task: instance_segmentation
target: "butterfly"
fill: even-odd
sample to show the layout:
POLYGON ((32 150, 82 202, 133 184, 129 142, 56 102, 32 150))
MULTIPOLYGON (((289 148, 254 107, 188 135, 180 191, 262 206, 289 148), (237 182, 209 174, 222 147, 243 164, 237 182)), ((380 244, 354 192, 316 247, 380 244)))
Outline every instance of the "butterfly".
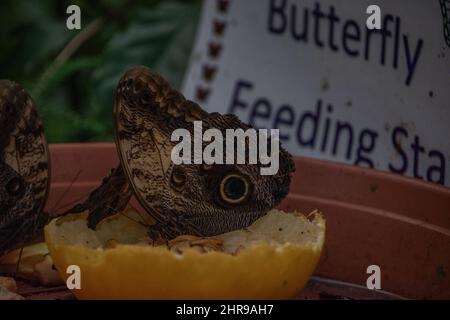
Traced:
POLYGON ((113 116, 116 147, 119 155, 120 163, 102 183, 100 187, 93 191, 85 202, 78 204, 65 213, 71 213, 89 210, 88 224, 92 229, 104 218, 122 210, 133 194, 147 213, 156 220, 156 224, 149 226, 148 233, 151 239, 171 239, 184 234, 199 236, 210 236, 246 227, 262 216, 279 203, 289 192, 291 176, 295 169, 291 155, 283 148, 279 149, 279 170, 275 175, 260 175, 260 164, 174 164, 171 160, 171 153, 176 143, 170 140, 174 130, 181 128, 193 133, 193 121, 202 121, 204 130, 215 128, 223 133, 228 129, 239 129, 246 130, 252 127, 239 120, 237 116, 206 112, 196 103, 187 99, 170 85, 163 77, 145 67, 135 67, 125 73, 121 78, 116 89, 113 116))
POLYGON ((38 235, 50 218, 48 214, 43 213, 44 206, 48 195, 50 180, 49 152, 45 135, 41 120, 31 97, 20 84, 7 80, 0 80, 0 225, 0 255, 8 251, 21 246, 38 235))

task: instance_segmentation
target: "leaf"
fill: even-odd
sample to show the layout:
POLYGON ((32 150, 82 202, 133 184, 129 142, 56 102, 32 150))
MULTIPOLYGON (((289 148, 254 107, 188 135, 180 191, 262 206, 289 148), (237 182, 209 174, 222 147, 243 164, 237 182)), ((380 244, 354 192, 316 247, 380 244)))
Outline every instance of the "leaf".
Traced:
POLYGON ((179 87, 190 55, 200 9, 200 2, 198 1, 188 3, 184 2, 165 1, 159 3, 154 9, 141 6, 134 9, 129 18, 132 21, 128 27, 121 32, 116 33, 108 43, 101 64, 93 74, 98 89, 96 95, 98 100, 112 103, 112 93, 115 88, 120 77, 130 67, 138 65, 145 65, 162 74, 174 87, 179 87))
MULTIPOLYGON (((101 141, 112 140, 112 107, 114 92, 120 76, 129 68, 136 65, 145 65, 159 72, 176 87, 180 85, 189 57, 201 8, 201 0, 181 1, 170 0, 130 1, 130 5, 111 20, 96 34, 82 45, 67 62, 53 70, 48 71, 56 57, 78 32, 67 30, 65 8, 72 2, 68 1, 61 2, 54 0, 31 1, 27 0, 2 0, 0 4, 0 78, 8 78, 22 84, 34 97, 42 117, 49 142, 101 141)), ((103 1, 76 0, 75 4, 79 5, 82 11, 82 27, 111 10, 120 8, 124 2, 119 0, 103 1)))

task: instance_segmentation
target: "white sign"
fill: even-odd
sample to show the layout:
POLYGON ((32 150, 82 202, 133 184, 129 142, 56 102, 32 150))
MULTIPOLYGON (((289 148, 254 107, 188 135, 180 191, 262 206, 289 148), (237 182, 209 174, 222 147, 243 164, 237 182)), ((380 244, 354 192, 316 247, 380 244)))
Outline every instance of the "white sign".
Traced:
POLYGON ((381 29, 368 29, 365 24, 370 16, 366 11, 372 3, 368 1, 320 0, 315 1, 274 0, 216 1, 205 1, 197 38, 184 86, 186 96, 198 102, 211 112, 233 113, 257 128, 279 128, 282 144, 294 154, 338 161, 403 174, 450 186, 450 0, 379 0, 376 4, 381 9, 381 29))

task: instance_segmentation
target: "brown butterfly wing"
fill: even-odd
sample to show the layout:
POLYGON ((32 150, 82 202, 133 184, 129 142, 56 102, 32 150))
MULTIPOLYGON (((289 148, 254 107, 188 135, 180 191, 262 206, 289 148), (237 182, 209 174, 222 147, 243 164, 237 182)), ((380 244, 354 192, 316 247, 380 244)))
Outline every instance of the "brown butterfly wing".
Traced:
POLYGON ((6 80, 0 80, 0 163, 2 163, 2 182, 0 186, 5 198, 2 202, 0 226, 2 232, 1 239, 6 239, 9 234, 9 243, 18 242, 32 236, 35 231, 40 228, 47 219, 42 213, 48 195, 50 179, 48 147, 42 123, 32 99, 19 84, 6 80), (13 203, 6 205, 8 198, 15 199, 13 203))
POLYGON ((171 161, 171 152, 175 143, 170 141, 171 134, 175 129, 185 127, 186 123, 201 119, 208 114, 196 105, 184 98, 181 94, 174 90, 170 86, 163 78, 144 67, 138 67, 128 71, 120 80, 116 94, 114 113, 115 136, 122 167, 140 204, 158 221, 165 224, 167 230, 182 226, 182 221, 174 221, 178 217, 160 209, 166 207, 171 200, 170 173, 173 165, 171 161))

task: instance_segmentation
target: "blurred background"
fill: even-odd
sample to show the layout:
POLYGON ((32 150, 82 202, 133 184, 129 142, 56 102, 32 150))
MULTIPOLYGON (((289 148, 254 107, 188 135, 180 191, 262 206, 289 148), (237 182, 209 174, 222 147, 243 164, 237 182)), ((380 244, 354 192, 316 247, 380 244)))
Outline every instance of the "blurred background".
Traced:
POLYGON ((193 44, 201 7, 201 0, 158 0, 126 1, 122 0, 74 1, 43 0, 39 1, 21 0, 1 0, 0 8, 0 77, 19 82, 33 97, 41 115, 49 142, 54 143, 60 142, 113 141, 111 119, 114 90, 121 75, 130 67, 137 65, 145 65, 163 74, 174 87, 180 88, 193 44), (72 4, 77 4, 81 9, 81 30, 67 30, 66 25, 67 17, 66 8, 72 4))

